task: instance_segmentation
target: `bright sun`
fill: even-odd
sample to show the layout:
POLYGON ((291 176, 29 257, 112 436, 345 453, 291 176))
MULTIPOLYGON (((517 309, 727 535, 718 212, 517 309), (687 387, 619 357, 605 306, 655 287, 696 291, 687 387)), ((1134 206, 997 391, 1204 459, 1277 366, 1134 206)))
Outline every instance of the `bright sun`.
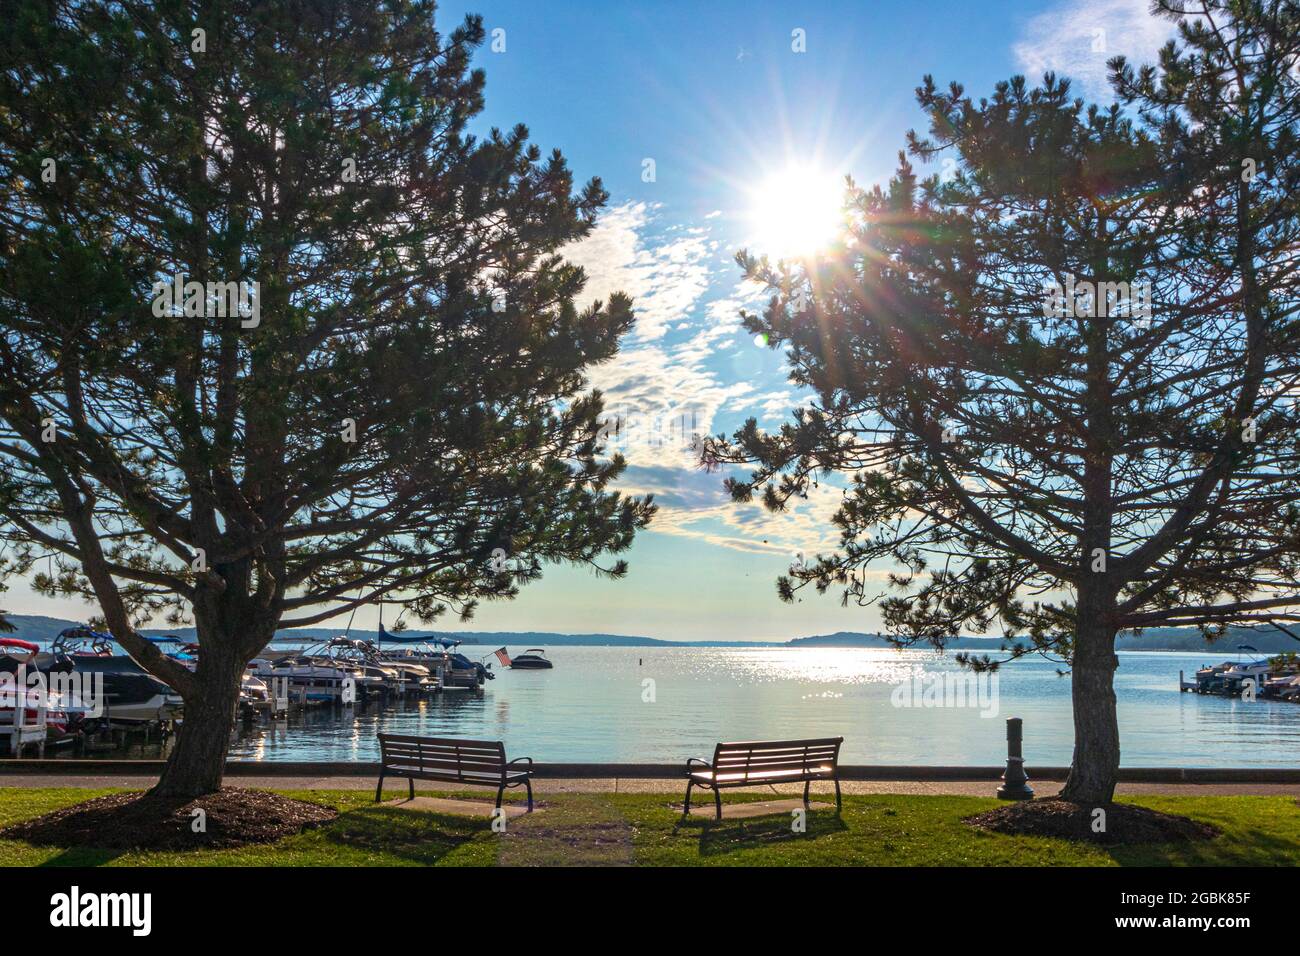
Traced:
POLYGON ((752 193, 751 216, 754 240, 751 252, 779 259, 808 256, 829 245, 840 230, 844 185, 843 178, 809 166, 790 166, 765 178, 752 193))

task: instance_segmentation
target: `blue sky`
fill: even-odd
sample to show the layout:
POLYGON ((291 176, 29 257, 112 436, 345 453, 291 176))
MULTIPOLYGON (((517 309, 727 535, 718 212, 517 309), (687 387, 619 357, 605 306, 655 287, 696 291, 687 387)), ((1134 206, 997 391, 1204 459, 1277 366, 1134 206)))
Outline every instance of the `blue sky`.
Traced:
MULTIPOLYGON (((630 463, 622 488, 657 494, 662 510, 628 555, 632 572, 620 582, 601 581, 584 569, 553 567, 514 602, 484 605, 465 629, 616 632, 672 639, 776 640, 836 630, 873 630, 879 621, 872 609, 841 608, 836 594, 784 606, 776 597, 774 581, 795 556, 833 549, 835 537, 827 521, 839 497, 833 482, 793 512, 779 517, 725 500, 719 477, 694 470, 687 446, 690 431, 729 431, 750 415, 774 428, 800 400, 785 378, 780 353, 757 346, 740 326, 739 310, 761 304, 763 298, 741 284, 733 253, 764 234, 754 212, 756 190, 786 166, 814 167, 831 180, 849 173, 863 186, 888 178, 909 127, 925 128, 912 92, 928 72, 942 85, 957 79, 977 98, 1016 72, 1036 79, 1048 68, 1073 77, 1077 94, 1105 98, 1105 59, 1118 53, 1149 61, 1172 28, 1146 15, 1147 0, 883 3, 871 2, 545 2, 516 2, 444 3, 438 17, 445 32, 469 12, 482 13, 490 38, 476 58, 488 75, 482 127, 526 124, 542 149, 560 148, 581 180, 598 174, 612 197, 592 237, 567 252, 590 272, 589 298, 622 289, 635 297, 639 316, 618 360, 594 370, 591 381, 628 425, 621 447, 630 463)), ((3 598, 9 611, 86 618, 87 605, 38 598, 20 581, 3 598)), ((357 613, 356 626, 374 626, 374 609, 357 613)))

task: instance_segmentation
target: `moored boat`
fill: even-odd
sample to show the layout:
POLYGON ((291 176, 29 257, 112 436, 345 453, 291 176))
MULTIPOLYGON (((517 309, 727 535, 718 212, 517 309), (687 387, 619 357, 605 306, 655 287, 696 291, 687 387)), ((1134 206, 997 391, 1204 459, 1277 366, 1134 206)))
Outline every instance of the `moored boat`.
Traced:
POLYGON ((440 682, 432 667, 425 663, 412 659, 407 659, 381 652, 372 641, 358 641, 358 650, 367 661, 395 670, 400 680, 399 690, 406 695, 430 693, 438 690, 440 682))
POLYGON ((540 648, 532 648, 524 651, 523 653, 510 658, 510 669, 552 669, 554 665, 546 656, 545 651, 540 648))
POLYGON ((324 652, 332 660, 338 660, 358 670, 368 680, 368 689, 389 696, 400 696, 406 691, 407 677, 396 665, 379 659, 371 646, 365 642, 344 637, 337 637, 325 643, 324 652))
POLYGON ((449 689, 481 689, 487 681, 496 678, 489 666, 471 660, 456 649, 462 644, 458 640, 428 636, 407 637, 391 634, 380 629, 380 641, 399 646, 378 651, 382 658, 387 661, 397 660, 420 664, 429 668, 432 674, 439 679, 442 687, 449 689))
POLYGON ((249 662, 255 676, 266 683, 277 686, 277 682, 285 682, 290 700, 318 703, 334 703, 343 701, 347 682, 350 678, 360 700, 369 684, 358 671, 339 662, 304 654, 287 654, 271 658, 256 658, 249 662))
MULTIPOLYGON (((245 717, 251 716, 262 710, 273 710, 273 705, 267 684, 254 674, 250 664, 242 675, 238 708, 241 715, 245 717)), ((186 642, 174 635, 166 635, 161 637, 148 637, 147 639, 165 649, 164 653, 191 671, 197 669, 200 646, 195 642, 186 642)))
POLYGON ((1267 698, 1291 701, 1300 701, 1300 674, 1290 674, 1271 678, 1265 682, 1260 695, 1267 698))
POLYGON ((102 674, 104 699, 102 715, 96 718, 103 726, 129 728, 172 722, 183 714, 183 699, 165 683, 147 672, 128 655, 114 653, 111 636, 94 631, 85 626, 62 630, 52 644, 51 657, 67 656, 78 674, 102 674))
POLYGON ((66 659, 58 660, 43 652, 37 644, 14 638, 0 638, 0 674, 10 675, 0 685, 0 721, 13 735, 22 724, 42 720, 46 733, 44 743, 58 745, 71 743, 79 737, 90 709, 64 677, 72 672, 72 663, 66 659))
POLYGON ((1258 651, 1252 645, 1240 644, 1237 649, 1252 654, 1251 661, 1228 661, 1215 665, 1208 665, 1197 670, 1194 688, 1198 693, 1231 696, 1248 696, 1251 691, 1260 696, 1275 696, 1268 691, 1270 687, 1277 687, 1272 680, 1277 669, 1272 661, 1262 661, 1252 656, 1258 651))

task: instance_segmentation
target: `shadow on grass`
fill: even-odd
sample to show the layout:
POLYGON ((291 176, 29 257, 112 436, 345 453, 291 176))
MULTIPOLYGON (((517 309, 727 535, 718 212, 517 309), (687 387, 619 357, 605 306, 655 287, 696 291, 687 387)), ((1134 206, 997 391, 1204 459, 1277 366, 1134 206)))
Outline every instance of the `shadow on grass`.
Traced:
POLYGON ((1295 866, 1296 846, 1295 841, 1274 835, 1250 830, 1238 830, 1230 834, 1224 833, 1206 843, 1174 843, 1150 844, 1105 848, 1109 856, 1121 866, 1295 866))
POLYGON ((350 848, 427 865, 435 863, 459 847, 482 837, 488 826, 483 819, 397 809, 380 805, 364 807, 344 812, 332 823, 320 831, 327 842, 350 848))
POLYGON ((847 831, 847 826, 839 813, 828 811, 814 811, 806 815, 806 828, 802 833, 794 830, 792 816, 781 814, 735 820, 718 820, 711 818, 680 818, 674 828, 674 834, 698 832, 700 857, 717 856, 743 850, 778 847, 785 844, 809 841, 847 831))
POLYGON ((58 854, 39 863, 37 867, 95 867, 107 865, 122 855, 127 851, 102 849, 90 847, 72 847, 61 849, 58 854))
POLYGON ((1131 801, 1165 812, 1184 815, 1215 826, 1221 833, 1212 840, 1183 843, 1149 844, 1107 848, 1108 855, 1121 866, 1296 866, 1300 855, 1300 804, 1288 797, 1239 795, 1191 798, 1154 796, 1135 798, 1131 801))
POLYGON ((618 808, 603 794, 562 794, 551 798, 549 812, 525 815, 510 820, 505 833, 497 835, 497 865, 539 867, 568 866, 629 866, 635 863, 635 829, 618 808))

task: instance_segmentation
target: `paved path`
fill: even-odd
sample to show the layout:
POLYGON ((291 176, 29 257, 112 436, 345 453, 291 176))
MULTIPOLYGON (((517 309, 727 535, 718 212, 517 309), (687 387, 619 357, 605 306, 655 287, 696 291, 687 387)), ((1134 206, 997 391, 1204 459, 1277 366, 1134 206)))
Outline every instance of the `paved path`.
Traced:
MULTIPOLYGON (((684 788, 683 782, 674 779, 614 778, 584 779, 559 779, 539 778, 534 781, 535 792, 540 796, 550 793, 681 793, 684 788)), ((994 796, 998 781, 843 781, 841 785, 845 794, 889 794, 994 796)), ((1210 796, 1242 794, 1300 796, 1300 784, 1258 784, 1120 783, 1117 789, 1118 794, 1144 794, 1210 796)), ((157 779, 152 776, 102 775, 0 774, 0 788, 12 787, 147 788, 157 779)), ((375 779, 355 776, 313 777, 309 776, 241 776, 227 776, 226 783, 232 786, 292 790, 322 789, 337 790, 373 790, 375 779)), ((1061 782, 1035 781, 1029 783, 1040 797, 1059 792, 1061 782)), ((406 781, 388 781, 385 792, 393 796, 406 791, 406 781)), ((802 791, 800 784, 776 789, 780 793, 802 791)), ((756 792, 773 792, 772 788, 754 788, 756 792)), ((435 789, 424 783, 420 790, 435 789)), ((824 788, 816 785, 816 793, 824 788)))

